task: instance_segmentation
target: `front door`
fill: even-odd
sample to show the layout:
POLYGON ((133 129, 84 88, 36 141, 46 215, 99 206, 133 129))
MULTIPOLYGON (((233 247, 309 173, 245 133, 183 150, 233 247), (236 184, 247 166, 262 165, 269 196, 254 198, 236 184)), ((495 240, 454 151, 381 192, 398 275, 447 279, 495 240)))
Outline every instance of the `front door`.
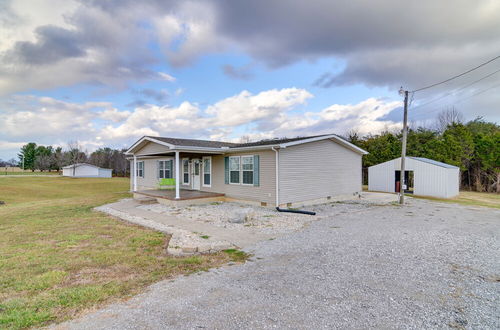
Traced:
POLYGON ((192 164, 192 173, 193 181, 192 179, 193 184, 192 185, 192 189, 196 190, 200 190, 201 176, 200 174, 201 170, 201 160, 199 159, 193 159, 192 164))

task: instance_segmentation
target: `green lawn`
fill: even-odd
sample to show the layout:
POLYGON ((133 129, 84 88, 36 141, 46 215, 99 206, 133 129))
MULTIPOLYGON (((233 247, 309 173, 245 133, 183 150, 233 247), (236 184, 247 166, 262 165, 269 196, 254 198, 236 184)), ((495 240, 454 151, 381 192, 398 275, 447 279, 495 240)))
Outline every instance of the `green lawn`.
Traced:
POLYGON ((0 200, 5 202, 0 208, 0 328, 14 329, 36 327, 69 319, 87 310, 136 293, 153 282, 181 274, 187 274, 221 265, 231 260, 240 261, 245 260, 245 255, 232 252, 181 258, 166 255, 164 248, 168 237, 160 233, 123 222, 91 210, 96 206, 128 196, 129 181, 125 178, 101 179, 79 179, 56 177, 0 178, 0 200))
POLYGON ((443 202, 463 204, 463 205, 478 206, 496 208, 500 209, 500 194, 492 193, 487 193, 468 191, 460 191, 459 196, 449 199, 444 199, 432 197, 416 196, 411 196, 417 198, 439 201, 443 202))
POLYGON ((0 175, 14 175, 27 176, 52 175, 56 176, 61 174, 60 173, 56 171, 52 171, 50 172, 46 171, 42 172, 38 171, 33 172, 31 171, 7 171, 0 169, 0 175))

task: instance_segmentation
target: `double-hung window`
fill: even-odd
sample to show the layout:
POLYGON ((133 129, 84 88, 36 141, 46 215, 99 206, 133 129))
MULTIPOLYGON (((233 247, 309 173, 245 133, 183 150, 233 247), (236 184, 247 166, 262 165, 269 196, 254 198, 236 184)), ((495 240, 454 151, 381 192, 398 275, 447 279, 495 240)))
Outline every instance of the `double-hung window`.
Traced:
POLYGON ((166 161, 159 161, 159 178, 172 178, 172 161, 170 160, 166 161))
POLYGON ((184 159, 182 160, 183 172, 183 184, 189 184, 189 159, 184 159))
POLYGON ((203 160, 203 186, 211 187, 211 157, 204 157, 203 160))
POLYGON ((241 165, 242 177, 242 184, 254 185, 254 157, 252 156, 241 156, 241 160, 242 166, 241 165))
POLYGON ((136 162, 137 166, 136 171, 136 176, 139 177, 144 178, 144 161, 139 161, 141 162, 136 162))
POLYGON ((238 156, 233 156, 229 157, 229 183, 234 184, 239 184, 240 182, 240 157, 238 156))

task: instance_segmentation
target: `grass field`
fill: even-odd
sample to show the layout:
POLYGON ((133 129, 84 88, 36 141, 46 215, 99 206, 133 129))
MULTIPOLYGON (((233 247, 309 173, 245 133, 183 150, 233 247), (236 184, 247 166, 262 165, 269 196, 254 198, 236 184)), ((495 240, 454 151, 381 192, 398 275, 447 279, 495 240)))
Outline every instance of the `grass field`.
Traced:
POLYGON ((26 176, 38 176, 42 175, 44 176, 49 175, 53 175, 55 176, 60 175, 60 172, 54 171, 49 172, 47 171, 42 172, 38 171, 33 172, 31 171, 12 171, 6 170, 8 171, 2 170, 0 168, 0 175, 4 175, 3 176, 7 175, 26 176))
POLYGON ((430 197, 417 196, 413 196, 413 197, 431 200, 444 202, 451 203, 457 203, 465 205, 476 206, 480 206, 487 207, 496 208, 500 209, 500 194, 492 193, 487 193, 467 191, 460 191, 459 196, 449 199, 445 199, 430 197))
POLYGON ((134 294, 153 282, 181 274, 188 274, 221 265, 231 260, 242 261, 247 256, 237 251, 208 255, 179 258, 166 255, 164 247, 168 237, 160 233, 125 223, 93 211, 93 207, 128 196, 129 180, 124 178, 104 179, 78 179, 54 177, 11 178, 0 178, 0 200, 5 202, 0 208, 0 328, 14 329, 36 327, 69 319, 85 311, 134 294))

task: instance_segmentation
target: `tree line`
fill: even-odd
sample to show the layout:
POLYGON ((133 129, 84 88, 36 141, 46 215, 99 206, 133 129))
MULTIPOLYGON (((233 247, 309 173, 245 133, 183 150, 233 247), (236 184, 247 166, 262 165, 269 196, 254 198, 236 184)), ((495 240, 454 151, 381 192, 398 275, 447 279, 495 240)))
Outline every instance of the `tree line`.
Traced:
POLYGON ((31 141, 22 147, 18 155, 19 159, 18 166, 33 171, 37 170, 42 171, 59 171, 65 166, 78 163, 88 163, 99 167, 112 169, 115 176, 129 176, 129 162, 125 157, 124 150, 112 149, 107 147, 98 149, 90 154, 84 151, 78 143, 74 142, 68 143, 67 148, 57 147, 38 145, 31 141))
MULTIPOLYGON (((442 112, 439 116, 433 128, 423 127, 408 128, 407 156, 424 157, 460 167, 460 184, 462 189, 484 192, 495 192, 500 193, 500 126, 495 123, 486 121, 480 117, 464 123, 462 114, 453 109, 442 112)), ((401 156, 401 145, 402 133, 386 131, 379 134, 360 137, 356 132, 350 132, 346 138, 354 144, 366 150, 370 154, 363 156, 363 167, 367 173, 366 168, 401 156)), ((365 183, 368 178, 364 175, 365 183)))

